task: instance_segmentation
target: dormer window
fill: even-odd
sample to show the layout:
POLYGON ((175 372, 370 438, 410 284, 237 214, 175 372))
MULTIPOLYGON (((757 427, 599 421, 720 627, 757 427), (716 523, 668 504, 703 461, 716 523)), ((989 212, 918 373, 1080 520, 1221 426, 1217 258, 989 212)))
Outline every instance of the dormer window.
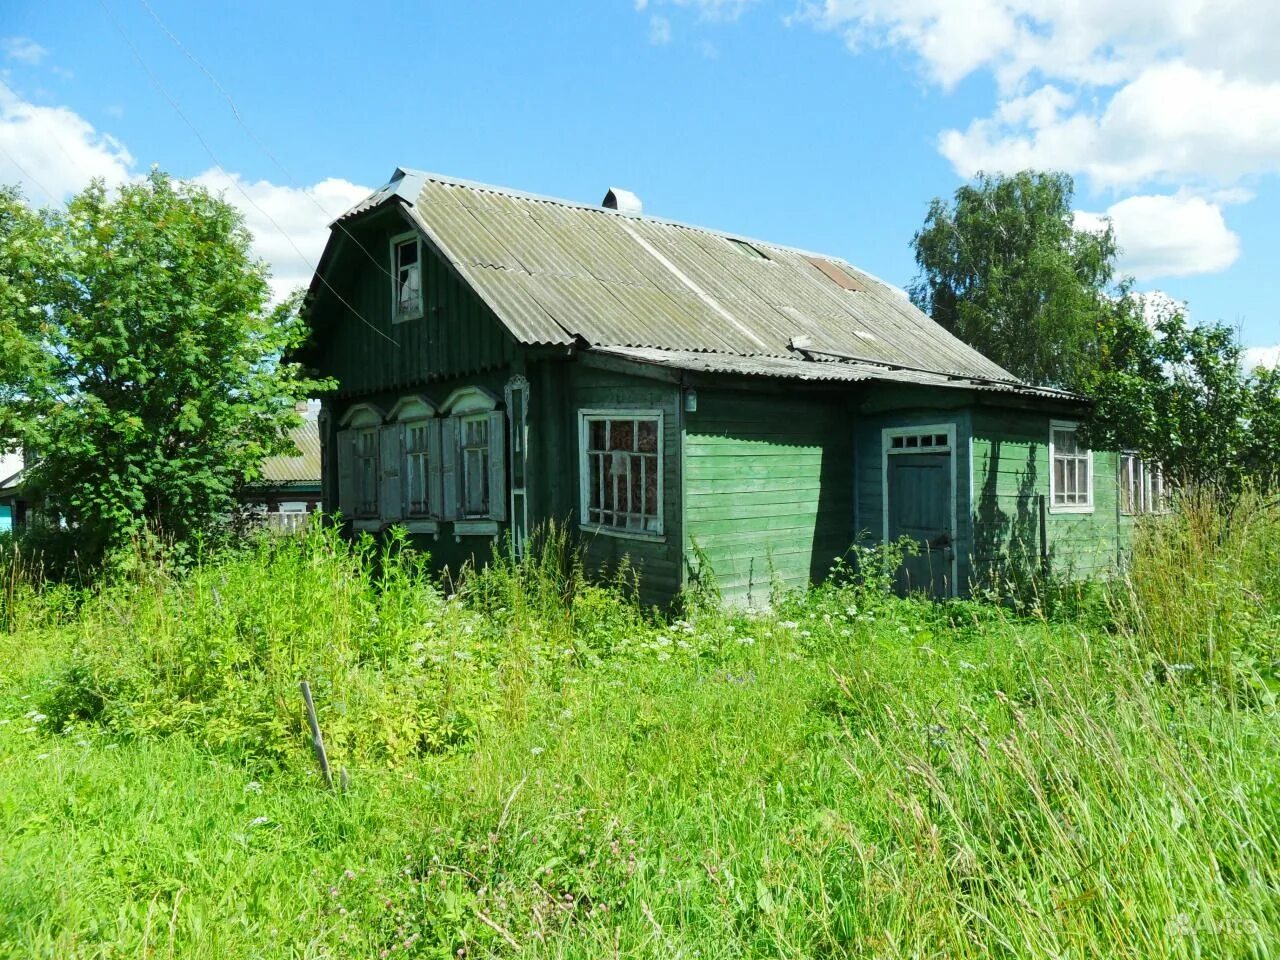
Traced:
POLYGON ((415 232, 392 238, 393 280, 393 322, 400 323, 423 315, 421 272, 421 256, 420 239, 415 232))

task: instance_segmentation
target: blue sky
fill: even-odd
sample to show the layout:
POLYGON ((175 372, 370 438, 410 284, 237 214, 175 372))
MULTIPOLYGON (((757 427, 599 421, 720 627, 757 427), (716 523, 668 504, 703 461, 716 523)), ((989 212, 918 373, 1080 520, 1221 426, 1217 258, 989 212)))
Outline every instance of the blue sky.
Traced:
POLYGON ((1037 0, 659 0, 427 3, 231 2, 200 5, 172 0, 6 0, 0 24, 0 181, 21 181, 33 202, 59 201, 96 174, 116 183, 156 165, 220 188, 242 208, 282 286, 305 279, 324 239, 324 222, 401 164, 593 203, 615 184, 638 192, 650 213, 837 254, 903 287, 915 273, 909 242, 932 196, 948 195, 974 171, 1056 166, 1076 175, 1082 224, 1110 213, 1139 285, 1189 302, 1192 317, 1236 324, 1258 360, 1280 356, 1280 280, 1277 276, 1280 149, 1280 7, 1271 0, 1231 0, 1231 16, 1216 15, 1194 0, 1078 1, 1062 19, 1037 0))

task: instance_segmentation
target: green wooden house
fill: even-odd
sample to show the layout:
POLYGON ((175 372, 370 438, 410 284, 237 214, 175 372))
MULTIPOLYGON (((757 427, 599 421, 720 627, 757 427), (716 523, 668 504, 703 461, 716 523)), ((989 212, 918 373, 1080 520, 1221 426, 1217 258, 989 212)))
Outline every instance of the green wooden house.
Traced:
POLYGON ((401 168, 390 182, 336 220, 307 299, 312 340, 299 359, 338 383, 320 412, 324 506, 356 530, 376 532, 401 524, 443 565, 489 555, 495 538, 509 536, 518 550, 532 527, 547 518, 569 521, 580 531, 589 561, 606 568, 627 558, 638 570, 646 599, 668 601, 709 566, 728 601, 764 604, 775 586, 797 587, 822 577, 850 545, 912 536, 923 548, 899 573, 903 587, 955 596, 1009 563, 1040 563, 1086 576, 1112 569, 1122 558, 1142 470, 1128 457, 1083 448, 1075 431, 1086 401, 1069 393, 1028 386, 933 323, 898 290, 839 259, 643 215, 633 194, 611 189, 599 208, 401 168))

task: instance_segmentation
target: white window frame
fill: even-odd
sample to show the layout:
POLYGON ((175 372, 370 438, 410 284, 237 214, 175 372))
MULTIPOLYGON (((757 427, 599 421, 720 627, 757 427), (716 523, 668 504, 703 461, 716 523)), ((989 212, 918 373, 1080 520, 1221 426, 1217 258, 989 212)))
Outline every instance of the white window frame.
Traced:
POLYGON ((418 231, 409 231, 390 238, 391 310, 393 324, 403 323, 424 316, 425 291, 423 281, 423 250, 422 239, 418 231), (417 254, 418 282, 418 302, 416 310, 401 312, 399 301, 400 269, 398 255, 399 248, 410 241, 415 243, 417 254))
MULTIPOLYGON (((1086 472, 1087 489, 1085 502, 1074 504, 1058 504, 1057 499, 1058 492, 1055 480, 1055 461, 1057 454, 1054 438, 1057 432, 1068 431, 1078 434, 1080 427, 1079 421, 1051 420, 1049 427, 1048 452, 1049 500, 1047 507, 1049 513, 1070 514, 1089 514, 1095 511, 1095 495, 1094 458, 1092 449, 1086 449, 1083 456, 1086 472)), ((1074 457, 1079 455, 1068 455, 1074 457)))
POLYGON ((579 529, 619 538, 657 542, 665 541, 665 491, 664 487, 665 455, 664 413, 659 408, 621 408, 578 410, 579 456, 579 529), (590 482, 588 448, 589 426, 593 421, 610 420, 656 420, 657 424, 657 499, 656 530, 632 530, 589 521, 590 482))
POLYGON ((1120 454, 1119 467, 1119 485, 1122 515, 1133 516, 1166 512, 1163 472, 1158 464, 1145 460, 1136 451, 1125 451, 1120 454), (1131 493, 1137 493, 1136 499, 1130 497, 1131 493))

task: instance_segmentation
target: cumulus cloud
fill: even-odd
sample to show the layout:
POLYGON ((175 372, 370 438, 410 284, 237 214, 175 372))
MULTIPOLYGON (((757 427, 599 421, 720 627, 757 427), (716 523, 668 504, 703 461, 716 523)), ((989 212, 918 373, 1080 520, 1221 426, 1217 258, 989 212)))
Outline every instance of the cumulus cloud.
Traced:
POLYGON ((1111 221, 1121 253, 1119 267, 1139 280, 1217 272, 1228 268, 1239 257, 1240 238, 1228 228, 1220 206, 1201 197, 1181 192, 1173 195, 1139 195, 1126 198, 1110 206, 1104 214, 1077 212, 1075 221, 1080 227, 1098 229, 1106 218, 1111 221))
POLYGON ((73 193, 83 188, 91 178, 101 177, 111 186, 116 186, 131 178, 135 160, 121 142, 102 132, 72 110, 64 107, 39 106, 23 100, 4 84, 0 84, 0 183, 19 183, 29 198, 44 203, 60 203, 73 193))
POLYGON ((1118 187, 1153 182, 1206 182, 1230 184, 1251 174, 1280 171, 1280 81, 1264 83, 1230 78, 1222 71, 1198 69, 1181 61, 1148 67, 1097 110, 1050 84, 1003 102, 992 116, 973 121, 965 131, 949 130, 940 135, 939 148, 961 175, 969 176, 978 170, 996 171, 1033 167, 1071 170, 1087 174, 1096 185, 1118 187))
MULTIPOLYGON (((0 82, 0 183, 18 183, 34 203, 58 205, 85 187, 91 178, 101 177, 113 188, 141 176, 137 161, 123 143, 98 129, 70 108, 34 105, 0 82)), ((271 266, 273 294, 279 299, 295 287, 307 283, 328 237, 327 223, 368 194, 369 188, 332 177, 310 186, 284 186, 264 180, 250 181, 239 174, 214 168, 194 177, 195 182, 220 193, 241 211, 254 238, 254 252, 271 266)))
POLYGON ((38 66, 47 56, 49 50, 27 37, 9 37, 0 42, 0 47, 3 51, 5 59, 27 66, 38 66))
POLYGON ((255 238, 254 252, 272 266, 272 292, 278 300, 296 287, 309 283, 315 265, 328 238, 328 223, 369 193, 370 189, 342 179, 328 178, 312 186, 300 188, 279 185, 265 180, 249 181, 234 173, 214 168, 195 176, 194 181, 222 195, 243 213, 247 226, 255 238))
POLYGON ((1280 171, 1280 59, 1273 50, 1280 31, 1280 4, 1272 0, 1125 0, 1073 0, 1068 4, 1032 0, 802 0, 790 23, 805 22, 841 35, 851 50, 871 46, 899 50, 931 82, 948 91, 969 76, 984 74, 995 80, 996 100, 992 110, 938 136, 937 147, 962 177, 1030 168, 1063 170, 1085 177, 1093 187, 1124 196, 1108 210, 1125 253, 1124 267, 1141 277, 1174 276, 1225 269, 1239 257, 1239 239, 1224 222, 1222 204, 1247 201, 1240 183, 1280 171))

